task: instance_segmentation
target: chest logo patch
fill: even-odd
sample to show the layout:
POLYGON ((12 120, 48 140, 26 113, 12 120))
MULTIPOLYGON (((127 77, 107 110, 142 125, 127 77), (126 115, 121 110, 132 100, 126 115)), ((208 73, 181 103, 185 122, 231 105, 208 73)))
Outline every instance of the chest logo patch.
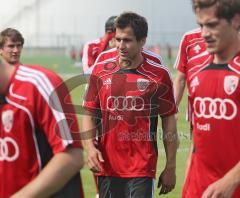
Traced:
POLYGON ((13 111, 11 110, 7 110, 3 112, 2 113, 2 119, 1 117, 4 129, 6 132, 10 132, 12 128, 13 124, 13 111))
POLYGON ((149 80, 141 78, 137 79, 137 88, 141 91, 145 91, 149 85, 150 81, 149 83, 149 80))
POLYGON ((239 80, 238 77, 234 76, 226 76, 224 80, 224 91, 229 95, 233 94, 236 89, 238 85, 239 80))

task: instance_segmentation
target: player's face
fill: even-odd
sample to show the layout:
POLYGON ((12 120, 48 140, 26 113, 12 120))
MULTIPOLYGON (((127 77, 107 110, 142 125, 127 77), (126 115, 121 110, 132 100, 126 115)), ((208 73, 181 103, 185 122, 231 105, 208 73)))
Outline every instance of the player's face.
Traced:
POLYGON ((23 45, 22 46, 21 42, 17 41, 18 42, 14 42, 10 39, 8 37, 5 43, 1 49, 0 47, 0 54, 5 61, 10 64, 14 64, 19 63, 19 61, 23 45))
POLYGON ((197 9, 196 11, 196 15, 197 21, 201 28, 202 36, 205 40, 207 49, 210 53, 213 53, 217 55, 226 54, 229 50, 234 42, 236 42, 235 38, 236 38, 237 31, 236 24, 234 21, 236 19, 232 19, 230 22, 225 19, 221 18, 217 18, 215 15, 215 11, 216 7, 214 6, 210 6, 212 7, 201 9, 197 9))
POLYGON ((141 55, 142 48, 145 43, 145 38, 138 41, 137 42, 136 37, 133 31, 132 27, 126 27, 125 29, 121 29, 117 28, 116 31, 116 37, 115 35, 116 41, 116 47, 118 51, 119 59, 120 62, 129 61, 130 63, 131 64, 135 62, 141 55))

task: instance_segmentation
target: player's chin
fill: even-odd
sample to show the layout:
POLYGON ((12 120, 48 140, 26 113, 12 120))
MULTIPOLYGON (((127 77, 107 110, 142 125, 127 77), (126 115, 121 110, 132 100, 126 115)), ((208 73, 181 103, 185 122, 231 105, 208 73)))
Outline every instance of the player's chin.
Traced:
POLYGON ((217 53, 219 50, 219 46, 215 43, 217 42, 208 42, 210 43, 206 43, 206 48, 209 53, 217 53))
POLYGON ((19 63, 19 58, 14 58, 10 60, 10 64, 15 64, 19 63))

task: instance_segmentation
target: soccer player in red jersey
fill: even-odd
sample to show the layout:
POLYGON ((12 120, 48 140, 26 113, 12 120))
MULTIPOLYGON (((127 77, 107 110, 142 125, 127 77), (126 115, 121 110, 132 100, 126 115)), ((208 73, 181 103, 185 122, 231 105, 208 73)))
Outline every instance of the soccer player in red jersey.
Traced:
POLYGON ((97 58, 100 53, 111 48, 115 46, 115 41, 114 36, 115 38, 115 32, 114 21, 116 17, 117 16, 112 16, 106 21, 105 26, 105 35, 102 37, 89 42, 84 46, 83 53, 82 61, 83 73, 86 74, 91 74, 92 70, 93 70, 93 66, 97 58))
MULTIPOLYGON (((1 118, 0 127, 0 175, 1 179, 0 188, 0 198, 37 197, 80 197, 79 184, 80 186, 79 170, 83 165, 83 158, 81 146, 78 141, 74 141, 71 135, 71 131, 78 132, 77 120, 72 107, 67 110, 71 110, 72 114, 64 114, 65 107, 61 102, 58 92, 54 92, 56 88, 64 82, 53 72, 39 66, 33 66, 22 64, 19 61, 24 42, 21 33, 14 29, 8 28, 0 33, 0 52, 1 58, 0 71, 0 114, 1 118), (55 105, 58 109, 56 111, 55 105)), ((60 94, 68 95, 67 89, 63 88, 60 94)))
POLYGON ((160 194, 165 194, 169 192, 174 188, 176 180, 175 170, 176 168, 176 153, 178 141, 176 130, 176 122, 175 118, 176 108, 173 92, 172 83, 169 73, 166 67, 143 57, 141 51, 146 41, 148 26, 145 18, 135 13, 129 12, 121 14, 116 20, 116 43, 118 54, 118 58, 111 61, 101 62, 96 65, 90 78, 88 90, 84 102, 86 113, 83 117, 83 132, 95 133, 95 129, 94 117, 100 116, 102 122, 101 135, 98 140, 98 144, 96 147, 93 142, 95 135, 88 139, 85 139, 83 144, 88 154, 88 164, 91 171, 98 173, 98 181, 100 194, 100 198, 105 197, 120 198, 129 197, 137 198, 153 196, 153 180, 156 174, 157 152, 157 141, 156 137, 158 117, 159 114, 162 120, 163 138, 167 158, 165 167, 160 176, 158 182, 158 187, 161 188, 160 194))
MULTIPOLYGON (((98 53, 96 55, 91 52, 93 48, 90 48, 97 45, 93 44, 87 44, 85 47, 85 58, 83 64, 83 70, 84 74, 91 74, 95 66, 101 62, 112 61, 112 59, 116 59, 118 56, 118 52, 116 47, 115 49, 115 45, 116 44, 112 44, 111 47, 114 47, 114 48, 108 49, 103 51, 97 56, 96 61, 95 58, 98 53), (85 69, 88 68, 89 68, 85 62, 87 59, 89 63, 90 61, 92 64, 94 60, 95 62, 93 63, 95 64, 91 65, 90 69, 85 69), (85 64, 85 68, 84 66, 85 64)), ((145 48, 143 48, 142 51, 142 55, 150 61, 152 61, 159 64, 162 64, 162 58, 158 55, 145 48)), ((117 18, 110 17, 109 22, 105 25, 105 29, 110 29, 111 26, 112 32, 111 30, 112 34, 114 32, 115 34, 115 29, 114 24, 112 19, 113 19, 117 18)), ((95 179, 95 183, 97 186, 97 181, 95 176, 94 178, 95 179)), ((96 122, 96 125, 98 125, 98 122, 96 122)), ((113 40, 112 42, 115 43, 113 40)), ((98 188, 97 191, 98 193, 98 188)))
POLYGON ((238 198, 240 195, 240 137, 239 133, 240 129, 239 121, 240 113, 240 99, 239 101, 240 85, 239 81, 240 73, 240 54, 240 39, 239 35, 240 23, 240 0, 192 0, 193 8, 196 14, 197 21, 201 28, 201 35, 205 42, 207 51, 209 52, 208 58, 202 61, 200 70, 194 72, 191 76, 189 92, 193 102, 194 121, 193 130, 193 142, 194 148, 191 157, 191 162, 183 190, 183 198, 189 198, 195 197, 208 198, 222 197, 227 198, 238 198))

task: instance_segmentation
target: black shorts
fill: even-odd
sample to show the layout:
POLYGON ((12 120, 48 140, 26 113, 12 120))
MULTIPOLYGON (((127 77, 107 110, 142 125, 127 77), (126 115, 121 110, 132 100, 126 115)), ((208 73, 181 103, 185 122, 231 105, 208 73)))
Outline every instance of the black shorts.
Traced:
POLYGON ((154 179, 149 177, 133 178, 129 178, 109 177, 99 176, 98 179, 99 194, 99 198, 151 198, 153 197, 154 185, 154 179))

